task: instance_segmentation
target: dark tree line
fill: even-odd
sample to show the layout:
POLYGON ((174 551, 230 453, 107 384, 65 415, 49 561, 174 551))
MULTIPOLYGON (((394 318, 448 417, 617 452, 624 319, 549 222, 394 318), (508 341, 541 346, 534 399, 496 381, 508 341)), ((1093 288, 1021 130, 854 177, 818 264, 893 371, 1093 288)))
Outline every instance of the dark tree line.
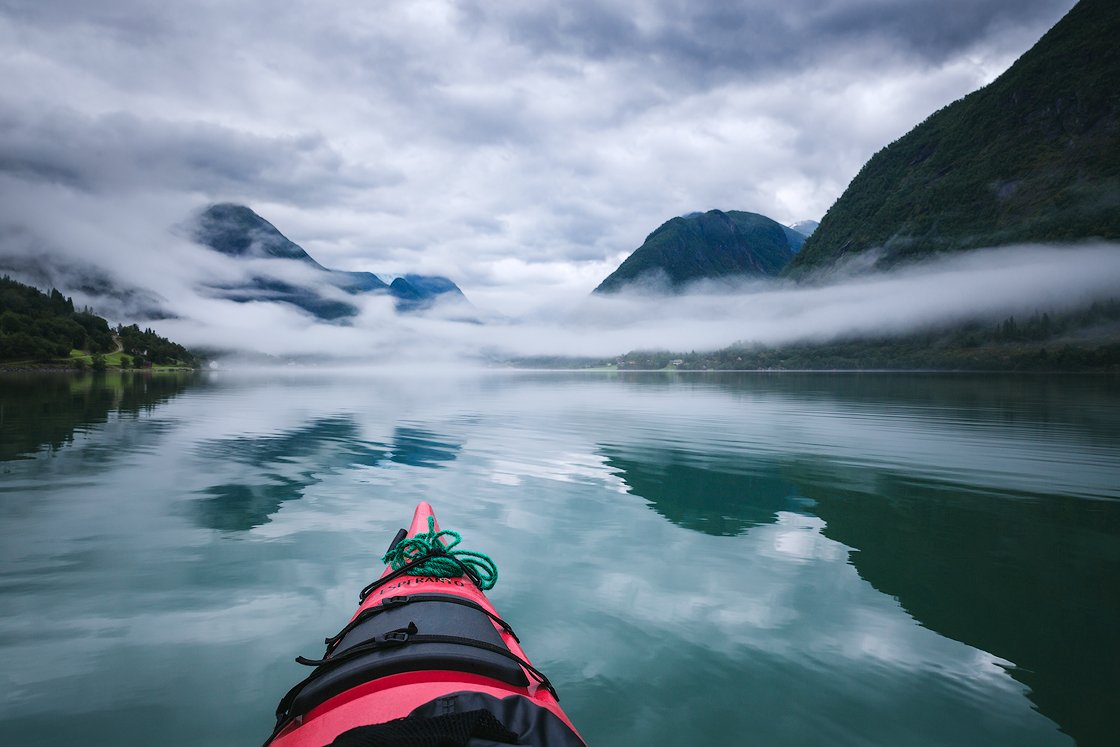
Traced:
POLYGON ((146 362, 157 364, 194 363, 194 357, 186 348, 159 335, 149 328, 142 330, 135 324, 127 326, 118 326, 116 332, 126 353, 131 356, 136 367, 140 367, 146 362))
POLYGON ((83 349, 103 353, 113 349, 112 335, 107 322, 87 309, 76 310, 72 300, 53 288, 49 295, 5 276, 0 279, 0 360, 45 360, 68 357, 71 349, 83 349))
POLYGON ((1083 370, 1120 370, 1120 300, 1098 302, 1079 310, 1061 313, 1037 312, 1020 320, 1010 316, 998 322, 976 322, 897 337, 851 338, 815 343, 792 343, 780 346, 739 345, 712 352, 633 351, 615 361, 620 369, 732 370, 828 370, 909 369, 1078 371, 1083 370))
MULTIPOLYGON (((20 283, 5 275, 0 280, 0 361, 49 361, 68 358, 72 349, 83 350, 92 354, 92 368, 102 371, 106 366, 104 355, 115 350, 114 332, 105 320, 88 308, 76 309, 72 300, 56 289, 44 293, 33 287, 20 283)), ((150 329, 141 330, 135 324, 128 326, 118 326, 115 332, 128 356, 122 359, 122 364, 142 367, 146 363, 195 365, 196 358, 182 346, 160 336, 150 329)))

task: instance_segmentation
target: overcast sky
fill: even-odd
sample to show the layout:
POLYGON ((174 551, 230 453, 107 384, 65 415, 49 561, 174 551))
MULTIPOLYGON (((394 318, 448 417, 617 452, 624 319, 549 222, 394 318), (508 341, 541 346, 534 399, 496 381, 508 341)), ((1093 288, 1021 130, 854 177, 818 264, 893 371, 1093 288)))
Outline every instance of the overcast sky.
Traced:
MULTIPOLYGON (((164 228, 210 201, 236 201, 250 205, 327 266, 374 271, 387 279, 407 271, 446 274, 477 304, 507 313, 587 294, 659 225, 675 215, 712 208, 757 211, 784 223, 822 216, 868 157, 939 108, 993 79, 1073 6, 1072 0, 720 0, 632 0, 335 2, 79 0, 0 0, 0 216, 5 238, 61 244, 81 237, 56 234, 68 212, 101 217, 107 237, 81 249, 86 260, 112 262, 114 251, 128 257, 144 232, 122 224, 142 220, 164 228)), ((144 252, 160 251, 155 237, 142 240, 144 252)))

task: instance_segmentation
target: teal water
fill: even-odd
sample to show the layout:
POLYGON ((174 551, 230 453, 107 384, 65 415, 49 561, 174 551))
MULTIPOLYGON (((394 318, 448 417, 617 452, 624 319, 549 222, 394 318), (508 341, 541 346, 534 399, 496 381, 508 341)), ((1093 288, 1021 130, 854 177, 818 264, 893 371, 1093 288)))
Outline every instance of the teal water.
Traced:
POLYGON ((312 653, 353 613, 357 591, 379 571, 377 557, 418 500, 432 501, 445 527, 463 532, 465 546, 492 554, 502 575, 490 598, 518 631, 531 658, 554 680, 566 710, 591 744, 940 745, 1112 745, 1120 728, 1120 390, 1116 378, 923 375, 742 374, 232 375, 4 377, 0 379, 0 729, 4 744, 255 745, 268 734, 277 698, 307 672, 292 657, 312 653))

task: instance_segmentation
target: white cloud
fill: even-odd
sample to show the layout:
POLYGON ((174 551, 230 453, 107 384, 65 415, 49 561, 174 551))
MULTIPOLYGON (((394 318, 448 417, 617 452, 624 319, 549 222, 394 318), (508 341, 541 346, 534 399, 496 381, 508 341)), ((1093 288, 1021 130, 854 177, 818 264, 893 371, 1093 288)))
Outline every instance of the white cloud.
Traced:
MULTIPOLYGON (((23 222, 35 233, 68 216, 69 191, 84 191, 120 216, 155 225, 143 211, 158 194, 188 211, 208 202, 234 199, 252 205, 326 265, 394 275, 409 271, 444 274, 500 312, 520 313, 533 296, 584 295, 665 219, 693 210, 714 208, 758 211, 784 223, 821 216, 869 155, 938 108, 986 82, 1027 47, 1073 3, 1067 0, 914 3, 887 8, 876 2, 783 4, 566 3, 564 8, 463 2, 289 3, 281 10, 256 3, 13 3, 0 9, 0 74, 9 82, 0 101, 0 169, 6 173, 0 223, 23 222), (7 206, 28 180, 54 185, 38 194, 38 212, 18 214, 7 206), (513 269, 524 280, 508 284, 513 269)), ((133 236, 124 225, 118 242, 88 260, 116 266, 133 236)))

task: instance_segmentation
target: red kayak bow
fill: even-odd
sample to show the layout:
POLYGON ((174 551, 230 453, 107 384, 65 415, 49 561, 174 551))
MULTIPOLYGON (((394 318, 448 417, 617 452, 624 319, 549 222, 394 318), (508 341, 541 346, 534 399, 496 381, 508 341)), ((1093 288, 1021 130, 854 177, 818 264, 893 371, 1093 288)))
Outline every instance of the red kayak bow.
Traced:
POLYGON ((510 626, 500 618, 480 587, 487 580, 461 556, 477 554, 448 550, 448 532, 441 533, 429 503, 418 504, 408 531, 400 530, 386 557, 400 546, 413 550, 395 571, 391 565, 361 593, 361 604, 349 623, 336 635, 326 640, 327 651, 321 660, 297 659, 316 668, 290 691, 278 705, 276 728, 266 744, 272 747, 310 747, 407 744, 523 744, 554 747, 584 747, 584 743, 562 709, 552 684, 529 660, 510 626), (429 548, 421 556, 411 545, 429 548))

